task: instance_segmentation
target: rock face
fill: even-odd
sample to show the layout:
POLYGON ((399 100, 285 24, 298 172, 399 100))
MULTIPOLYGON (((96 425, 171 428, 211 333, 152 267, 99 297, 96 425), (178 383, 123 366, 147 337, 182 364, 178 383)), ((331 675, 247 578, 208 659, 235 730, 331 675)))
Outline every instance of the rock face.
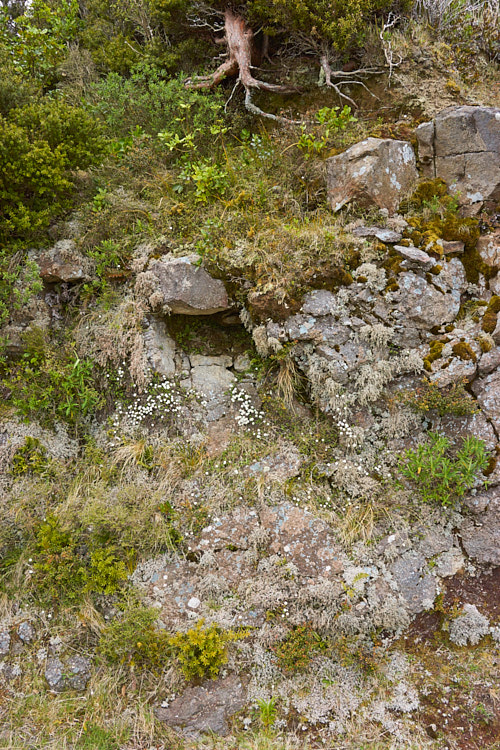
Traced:
POLYGON ((408 142, 389 139, 368 138, 342 153, 327 160, 327 181, 328 201, 335 212, 352 200, 363 206, 376 206, 382 209, 387 209, 391 215, 396 212, 401 200, 411 189, 417 179, 415 153, 408 142))
POLYGON ((483 262, 492 267, 496 267, 500 266, 500 230, 497 229, 495 232, 480 237, 477 243, 477 250, 483 262))
POLYGON ((46 666, 45 673, 45 677, 52 691, 58 693, 68 689, 80 691, 85 690, 87 683, 90 678, 90 672, 91 664, 89 660, 80 656, 76 655, 68 658, 64 661, 56 657, 48 660, 46 666))
POLYGON ((148 326, 143 335, 147 361, 153 371, 158 373, 166 377, 173 377, 176 371, 175 358, 176 349, 175 343, 168 333, 164 321, 157 319, 151 319, 148 326))
POLYGON ((491 421, 497 432, 500 430, 500 371, 495 369, 492 373, 484 378, 477 379, 473 384, 472 388, 481 407, 484 413, 491 421))
POLYGON ((193 315, 209 315, 228 309, 228 297, 223 282, 213 278, 202 268, 194 264, 199 260, 198 256, 187 256, 179 258, 164 258, 150 262, 148 270, 138 275, 136 285, 136 290, 139 295, 146 298, 153 310, 158 310, 167 314, 171 313, 193 315))
POLYGON ((500 565, 500 488, 496 486, 476 498, 481 508, 481 497, 487 501, 486 509, 481 513, 476 514, 474 518, 466 518, 462 523, 460 532, 464 549, 470 557, 478 563, 492 565, 500 565))
POLYGON ((72 239, 58 241, 53 248, 42 254, 39 260, 40 274, 43 280, 47 282, 66 282, 71 283, 83 281, 89 277, 89 262, 77 251, 76 244, 72 239))
POLYGON ((500 110, 488 107, 461 106, 444 110, 432 121, 421 125, 416 130, 419 158, 422 164, 425 178, 442 178, 454 192, 460 193, 461 204, 480 204, 484 202, 494 204, 500 197, 500 110))
POLYGON ((223 679, 205 682, 203 685, 189 688, 185 691, 167 707, 158 707, 155 712, 158 718, 188 736, 197 736, 202 733, 212 732, 222 735, 228 734, 229 730, 227 718, 242 709, 245 705, 246 689, 241 679, 236 675, 231 675, 223 679))
POLYGON ((193 388, 206 396, 219 396, 225 393, 235 381, 235 376, 226 368, 232 366, 232 358, 228 356, 214 356, 192 355, 190 358, 192 367, 191 374, 191 380, 193 388))

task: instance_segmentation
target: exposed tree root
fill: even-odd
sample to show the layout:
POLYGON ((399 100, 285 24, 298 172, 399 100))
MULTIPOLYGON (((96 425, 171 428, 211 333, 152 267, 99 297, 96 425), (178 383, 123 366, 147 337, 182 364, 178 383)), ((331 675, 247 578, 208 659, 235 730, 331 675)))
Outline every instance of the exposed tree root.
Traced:
POLYGON ((274 120, 290 123, 294 121, 264 112, 252 102, 252 91, 256 90, 284 94, 297 92, 297 88, 289 86, 270 83, 255 78, 252 71, 253 32, 246 24, 243 18, 228 9, 225 13, 225 35, 223 40, 228 48, 228 58, 211 74, 207 76, 198 76, 188 79, 185 84, 188 88, 201 89, 212 89, 226 77, 237 75, 245 90, 245 105, 249 111, 274 120))
POLYGON ((365 75, 373 75, 383 73, 378 68, 362 68, 347 72, 339 70, 333 71, 330 64, 328 53, 324 52, 320 57, 320 66, 325 79, 326 86, 333 88, 340 98, 349 102, 354 108, 358 108, 356 102, 349 96, 341 91, 340 86, 345 85, 361 85, 373 98, 378 98, 368 88, 360 78, 365 75))

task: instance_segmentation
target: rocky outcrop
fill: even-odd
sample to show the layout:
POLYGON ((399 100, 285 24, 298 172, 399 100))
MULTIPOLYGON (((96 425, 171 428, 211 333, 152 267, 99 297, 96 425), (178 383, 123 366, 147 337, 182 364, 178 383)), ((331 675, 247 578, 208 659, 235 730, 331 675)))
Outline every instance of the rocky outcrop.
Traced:
POLYGON ((50 689, 54 692, 59 693, 69 689, 79 691, 84 691, 91 675, 91 663, 89 659, 78 655, 74 655, 62 660, 57 657, 50 658, 47 662, 45 670, 45 677, 50 689))
POLYGON ((208 315, 226 310, 229 306, 227 293, 222 281, 211 277, 206 270, 197 264, 199 260, 199 256, 187 256, 178 258, 167 257, 150 262, 147 270, 138 275, 136 283, 136 293, 142 298, 146 300, 154 311, 160 311, 166 314, 208 315))
POLYGON ((155 709, 155 713, 158 719, 175 728, 187 736, 196 737, 202 733, 213 732, 220 735, 226 735, 229 731, 227 719, 245 706, 246 698, 246 690, 243 680, 237 675, 230 675, 222 679, 207 681, 200 686, 190 687, 186 690, 168 706, 161 706, 155 709))
POLYGON ((477 250, 483 262, 490 267, 496 267, 500 266, 500 229, 497 230, 489 234, 484 235, 478 239, 477 250))
POLYGON ((411 190, 417 179, 416 163, 414 151, 408 142, 389 139, 369 138, 356 144, 344 152, 327 160, 327 182, 328 200, 333 210, 337 211, 352 200, 365 207, 376 206, 381 209, 386 209, 391 214, 395 213, 402 198, 411 190))
POLYGON ((461 204, 471 204, 479 208, 485 203, 491 206, 500 198, 500 109, 487 107, 462 106, 447 109, 438 114, 433 121, 421 124, 416 130, 418 145, 418 153, 425 178, 442 178, 452 191, 458 194, 461 204))
POLYGON ((78 252, 75 241, 70 239, 58 241, 51 249, 41 254, 38 262, 40 267, 40 275, 43 280, 50 283, 59 282, 75 283, 83 281, 89 278, 90 265, 88 260, 78 252))

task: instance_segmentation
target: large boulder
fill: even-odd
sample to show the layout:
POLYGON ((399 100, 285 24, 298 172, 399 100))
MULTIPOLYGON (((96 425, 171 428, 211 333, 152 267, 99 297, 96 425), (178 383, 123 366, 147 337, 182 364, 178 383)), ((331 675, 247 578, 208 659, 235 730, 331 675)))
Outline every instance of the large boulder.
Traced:
POLYGON ((425 178, 442 178, 453 191, 459 193, 461 204, 481 204, 485 202, 492 205, 500 199, 500 109, 489 107, 462 106, 443 110, 433 121, 421 124, 416 130, 419 157, 425 178))
POLYGON ((363 206, 376 206, 381 209, 387 209, 391 215, 396 212, 402 197, 411 190, 417 179, 416 162, 413 148, 408 142, 389 139, 369 138, 356 144, 344 152, 327 160, 327 181, 328 199, 333 210, 337 211, 350 201, 354 201, 363 206))
POLYGON ((167 314, 171 313, 193 315, 209 315, 228 309, 228 296, 222 281, 211 277, 205 269, 196 264, 199 260, 198 256, 186 256, 178 258, 167 257, 151 261, 148 270, 138 275, 136 285, 136 291, 139 295, 147 300, 153 310, 157 310, 167 314))
POLYGON ((63 282, 72 283, 81 282, 89 278, 90 263, 88 259, 81 255, 78 251, 74 240, 66 239, 58 242, 50 249, 42 253, 38 261, 40 268, 40 275, 43 280, 50 283, 59 282, 63 282))

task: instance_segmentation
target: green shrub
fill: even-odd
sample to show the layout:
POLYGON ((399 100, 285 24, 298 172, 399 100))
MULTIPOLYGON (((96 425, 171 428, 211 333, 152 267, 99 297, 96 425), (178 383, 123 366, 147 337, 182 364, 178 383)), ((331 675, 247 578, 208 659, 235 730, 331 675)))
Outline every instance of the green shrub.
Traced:
POLYGON ((77 551, 77 544, 71 532, 62 529, 59 519, 51 514, 41 525, 37 533, 36 550, 36 557, 33 566, 35 573, 33 584, 36 588, 37 594, 42 601, 58 602, 65 601, 74 601, 79 599, 87 583, 87 577, 85 567, 77 551))
POLYGON ((65 166, 68 170, 85 169, 98 162, 105 152, 105 144, 98 121, 80 107, 71 106, 62 100, 46 98, 32 104, 11 111, 9 119, 25 130, 31 140, 38 139, 46 142, 52 151, 58 149, 64 156, 65 166))
POLYGON ((92 87, 89 97, 89 106, 94 114, 100 118, 113 138, 128 136, 138 124, 148 134, 157 136, 160 132, 165 154, 171 152, 178 156, 192 146, 212 153, 215 137, 223 126, 224 118, 223 98, 217 91, 208 94, 193 90, 186 89, 180 77, 166 80, 164 73, 147 64, 143 64, 135 69, 129 79, 112 72, 92 87))
POLYGON ((90 562, 90 566, 87 577, 87 589, 91 592, 95 592, 109 594, 114 593, 122 582, 127 579, 127 571, 124 563, 116 555, 112 549, 96 549, 91 553, 90 562))
POLYGON ((92 415, 103 405, 103 398, 96 388, 94 380, 94 366, 90 359, 81 359, 73 353, 49 349, 41 334, 37 342, 32 341, 20 362, 11 368, 4 382, 11 389, 10 401, 21 417, 36 417, 49 424, 53 424, 56 419, 60 419, 75 427, 92 415))
POLYGON ((48 227, 52 220, 70 208, 74 182, 73 170, 86 168, 100 159, 104 150, 104 142, 100 134, 98 124, 84 111, 60 101, 44 100, 18 109, 11 109, 7 119, 0 117, 0 241, 7 242, 11 245, 20 240, 35 237, 48 227))
POLYGON ((159 630, 155 627, 159 612, 152 608, 147 608, 140 604, 135 603, 127 607, 121 616, 106 626, 101 635, 98 648, 101 655, 109 662, 127 664, 131 667, 140 666, 157 669, 166 667, 171 658, 170 635, 164 630, 159 630))
POLYGON ((458 451, 453 452, 451 443, 449 439, 435 432, 430 432, 428 442, 406 451, 399 464, 399 468, 403 476, 410 480, 418 490, 423 500, 427 502, 437 502, 443 505, 451 505, 458 499, 462 498, 474 484, 480 473, 488 467, 489 457, 483 441, 473 436, 467 437, 458 451))
POLYGON ((185 632, 179 632, 169 640, 180 663, 182 671, 187 679, 202 678, 206 676, 213 677, 217 676, 221 668, 227 661, 226 647, 228 643, 243 637, 248 633, 244 632, 239 634, 232 630, 222 631, 217 625, 213 624, 208 627, 204 627, 204 620, 200 619, 195 627, 185 632))

